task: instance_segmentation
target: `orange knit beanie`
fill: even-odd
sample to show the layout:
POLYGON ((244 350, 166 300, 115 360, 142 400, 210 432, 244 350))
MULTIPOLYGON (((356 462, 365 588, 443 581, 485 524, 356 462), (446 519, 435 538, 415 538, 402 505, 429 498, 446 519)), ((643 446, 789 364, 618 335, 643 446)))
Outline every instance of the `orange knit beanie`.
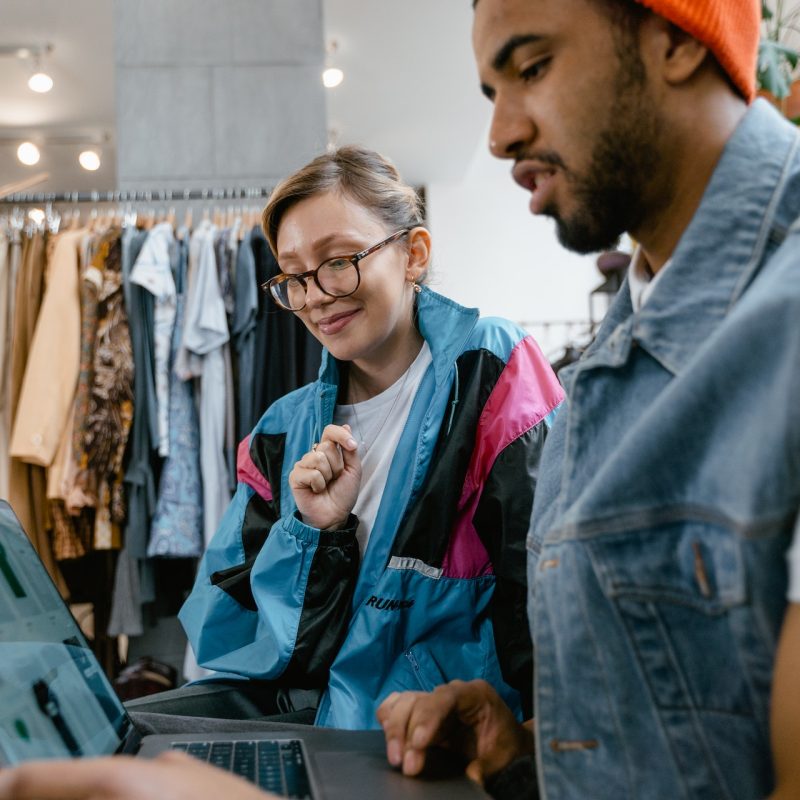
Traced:
POLYGON ((759 0, 635 0, 688 33, 709 48, 732 81, 749 102, 755 97, 756 67, 760 32, 761 12, 759 0))

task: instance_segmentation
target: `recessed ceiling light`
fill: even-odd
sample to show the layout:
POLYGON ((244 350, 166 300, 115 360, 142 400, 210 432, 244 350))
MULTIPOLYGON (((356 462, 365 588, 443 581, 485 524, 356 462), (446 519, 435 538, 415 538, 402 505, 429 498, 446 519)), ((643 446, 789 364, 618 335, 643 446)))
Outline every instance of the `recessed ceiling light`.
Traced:
POLYGON ((22 164, 30 166, 35 165, 40 159, 40 152, 37 146, 31 142, 24 142, 17 148, 17 157, 22 164))
POLYGON ((40 93, 47 93, 53 88, 53 80, 46 72, 37 71, 28 79, 28 85, 31 90, 40 93))
POLYGON ((342 83, 344 76, 343 71, 340 69, 335 67, 331 67, 324 70, 322 77, 323 83, 326 88, 334 88, 342 83))
POLYGON ((97 152, 93 150, 83 150, 79 156, 79 164, 85 169, 89 171, 95 171, 99 168, 101 163, 100 158, 97 152))

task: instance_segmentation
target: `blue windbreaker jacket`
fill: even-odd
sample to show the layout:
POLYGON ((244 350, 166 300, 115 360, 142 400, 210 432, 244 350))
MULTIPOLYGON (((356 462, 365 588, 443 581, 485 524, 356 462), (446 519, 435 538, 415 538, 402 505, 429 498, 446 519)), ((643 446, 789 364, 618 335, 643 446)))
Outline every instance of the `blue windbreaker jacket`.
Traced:
POLYGON ((389 472, 385 492, 361 564, 354 529, 322 532, 301 522, 287 481, 291 469, 332 420, 338 394, 339 364, 325 352, 318 380, 280 399, 269 408, 239 451, 239 487, 200 565, 197 581, 180 615, 200 665, 230 676, 279 681, 285 686, 324 688, 316 720, 318 725, 351 729, 376 727, 375 709, 391 691, 428 690, 448 680, 483 678, 493 685, 520 717, 531 713, 532 655, 526 616, 526 542, 541 449, 564 393, 532 337, 505 320, 484 318, 425 288, 417 298, 418 326, 434 357, 419 386, 389 472))

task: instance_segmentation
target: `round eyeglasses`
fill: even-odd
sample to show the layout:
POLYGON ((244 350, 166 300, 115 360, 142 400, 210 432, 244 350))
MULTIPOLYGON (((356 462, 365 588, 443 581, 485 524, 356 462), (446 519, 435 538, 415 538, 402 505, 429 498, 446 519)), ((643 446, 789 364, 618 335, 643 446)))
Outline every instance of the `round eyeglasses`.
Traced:
POLYGON ((269 293, 277 304, 284 309, 291 311, 301 311, 306 306, 308 281, 312 279, 323 293, 332 297, 346 297, 353 294, 359 287, 361 278, 358 263, 369 255, 391 244, 409 232, 407 228, 396 232, 387 238, 353 255, 333 257, 322 262, 316 269, 301 273, 281 273, 261 285, 262 290, 269 293))

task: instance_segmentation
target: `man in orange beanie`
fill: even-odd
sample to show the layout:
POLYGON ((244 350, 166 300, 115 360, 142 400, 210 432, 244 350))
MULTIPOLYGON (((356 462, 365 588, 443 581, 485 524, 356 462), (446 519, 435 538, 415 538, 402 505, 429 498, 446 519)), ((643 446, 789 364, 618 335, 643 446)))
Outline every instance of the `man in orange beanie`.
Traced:
POLYGON ((475 0, 473 39, 482 91, 494 106, 489 149, 512 164, 512 178, 530 193, 530 211, 553 218, 560 241, 572 250, 591 252, 611 247, 626 230, 640 243, 625 283, 584 358, 559 374, 568 395, 542 457, 529 539, 529 613, 535 656, 535 722, 520 726, 489 686, 479 682, 446 684, 432 693, 391 694, 377 711, 386 735, 388 760, 410 775, 421 771, 430 745, 454 746, 470 759, 468 770, 497 798, 535 797, 605 800, 800 797, 800 690, 800 521, 800 140, 796 131, 763 100, 752 103, 761 14, 756 0, 475 0))

